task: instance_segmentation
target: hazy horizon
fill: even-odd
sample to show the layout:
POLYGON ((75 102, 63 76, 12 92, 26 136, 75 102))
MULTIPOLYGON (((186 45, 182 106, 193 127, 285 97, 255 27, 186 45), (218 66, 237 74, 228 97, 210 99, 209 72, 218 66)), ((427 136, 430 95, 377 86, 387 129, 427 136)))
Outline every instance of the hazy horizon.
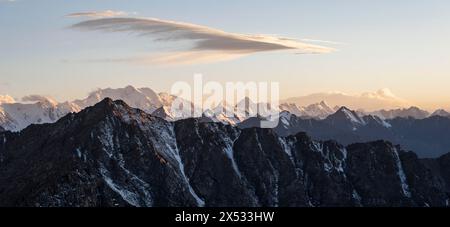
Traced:
MULTIPOLYGON (((300 107, 305 107, 314 104, 319 104, 320 102, 324 102, 331 108, 341 107, 344 106, 357 111, 361 110, 369 112, 383 109, 387 110, 400 109, 406 109, 412 107, 417 107, 425 110, 431 113, 441 108, 427 108, 419 106, 393 94, 389 89, 385 88, 376 91, 360 93, 348 93, 336 91, 326 92, 319 92, 280 99, 279 104, 295 104, 300 107)), ((3 103, 34 103, 46 100, 59 103, 79 101, 87 98, 92 95, 96 95, 98 91, 103 91, 111 89, 117 91, 131 86, 135 90, 140 93, 142 89, 149 88, 157 94, 165 93, 170 95, 170 91, 158 91, 148 87, 138 87, 130 85, 122 87, 115 87, 99 88, 93 89, 85 95, 73 99, 61 100, 57 100, 50 96, 36 94, 32 94, 21 97, 14 97, 7 95, 0 95, 0 105, 3 103)), ((230 97, 224 97, 224 102, 228 102, 230 97)), ((233 100, 236 102, 231 105, 236 105, 240 100, 233 100)), ((252 100, 253 102, 257 103, 257 100, 252 100)), ((207 98, 208 94, 203 97, 207 98)), ((207 109, 209 107, 203 107, 207 109)))
POLYGON ((438 109, 450 110, 449 72, 450 68, 450 45, 446 42, 450 37, 450 31, 443 28, 450 27, 450 3, 446 1, 389 1, 385 0, 374 2, 346 1, 288 1, 275 3, 271 1, 229 1, 223 2, 193 1, 188 2, 131 0, 126 2, 117 0, 94 1, 0 0, 0 25, 3 29, 0 45, 0 95, 9 95, 20 101, 22 97, 35 94, 52 97, 59 102, 83 98, 97 88, 118 88, 130 85, 137 87, 148 87, 158 92, 167 92, 175 81, 191 81, 193 73, 202 73, 207 80, 223 83, 230 81, 279 81, 281 99, 320 93, 340 92, 351 96, 376 95, 382 89, 411 105, 431 111, 438 109))

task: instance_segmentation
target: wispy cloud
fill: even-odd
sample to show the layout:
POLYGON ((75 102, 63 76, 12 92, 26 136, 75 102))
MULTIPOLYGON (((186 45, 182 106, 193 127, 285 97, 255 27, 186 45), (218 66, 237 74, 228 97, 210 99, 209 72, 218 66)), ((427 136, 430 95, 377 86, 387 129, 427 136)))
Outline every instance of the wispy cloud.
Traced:
POLYGON ((116 17, 120 16, 124 16, 128 15, 128 13, 121 11, 105 10, 107 11, 96 11, 82 12, 72 13, 65 16, 70 17, 80 17, 97 18, 116 17))
POLYGON ((333 41, 324 40, 312 39, 306 38, 302 38, 304 39, 299 40, 304 42, 319 43, 329 44, 336 45, 340 45, 345 44, 345 43, 333 41))
MULTIPOLYGON (((293 53, 308 54, 320 54, 334 52, 333 48, 326 47, 302 42, 295 39, 270 35, 256 35, 232 33, 209 27, 188 23, 152 18, 120 17, 98 18, 86 20, 72 25, 71 28, 86 31, 120 32, 125 33, 130 33, 151 38, 155 41, 162 42, 172 42, 181 41, 190 43, 190 47, 174 52, 169 52, 157 54, 152 54, 151 57, 138 57, 128 59, 130 61, 135 61, 156 64, 192 64, 218 61, 231 59, 261 52, 276 51, 292 51, 293 53)), ((83 13, 74 13, 73 15, 83 15, 83 13)), ((126 59, 118 59, 125 62, 126 59)))

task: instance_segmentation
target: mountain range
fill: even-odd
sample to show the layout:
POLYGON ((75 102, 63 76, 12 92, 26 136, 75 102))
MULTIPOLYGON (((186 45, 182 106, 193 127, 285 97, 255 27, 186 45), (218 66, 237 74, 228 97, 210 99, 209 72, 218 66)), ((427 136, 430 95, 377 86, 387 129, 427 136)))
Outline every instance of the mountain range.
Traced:
POLYGON ((135 107, 151 113, 163 105, 164 102, 170 102, 170 96, 163 94, 159 95, 149 88, 140 88, 138 89, 131 86, 128 86, 124 88, 113 89, 109 88, 105 89, 99 89, 89 94, 87 98, 81 100, 77 100, 69 102, 59 103, 49 98, 37 96, 33 98, 25 97, 24 99, 26 103, 15 102, 13 99, 9 99, 8 102, 0 102, 0 125, 7 130, 15 131, 19 131, 25 128, 31 124, 48 123, 52 123, 69 113, 74 112, 78 112, 87 107, 92 106, 104 99, 108 97, 116 100, 117 99, 123 100, 135 107))
MULTIPOLYGON (((245 120, 250 116, 254 116, 257 111, 258 105, 264 105, 254 103, 248 98, 243 99, 240 103, 245 103, 247 108, 245 113, 240 113, 236 110, 239 103, 235 105, 226 103, 220 103, 211 109, 201 110, 190 102, 186 100, 183 100, 182 106, 191 106, 191 112, 183 109, 174 112, 171 107, 173 102, 177 97, 166 93, 157 93, 149 88, 135 88, 131 86, 114 89, 110 88, 100 89, 90 93, 85 99, 70 101, 59 103, 50 98, 39 96, 28 96, 23 98, 23 102, 16 102, 12 97, 6 96, 0 96, 0 126, 6 130, 19 131, 32 124, 47 123, 51 123, 71 112, 78 112, 87 107, 91 106, 108 97, 114 100, 123 100, 131 106, 143 110, 148 113, 152 113, 165 119, 170 121, 188 118, 192 116, 192 110, 202 111, 205 116, 214 121, 228 124, 235 125, 245 120), (233 113, 230 117, 227 113, 233 113)), ((331 107, 326 101, 320 101, 304 106, 290 102, 282 102, 279 106, 279 111, 287 111, 299 117, 305 118, 324 119, 338 110, 340 106, 331 107)), ((436 115, 441 116, 450 117, 450 113, 442 109, 438 110, 431 114, 416 107, 404 108, 386 110, 380 110, 369 112, 358 109, 358 115, 374 115, 384 119, 391 119, 399 117, 405 118, 410 117, 421 119, 436 115)), ((389 97, 389 93, 379 91, 377 97, 389 97)), ((373 97, 367 94, 362 97, 373 97)))
MULTIPOLYGON (((275 130, 280 136, 287 136, 302 132, 306 132, 315 139, 324 140, 332 139, 346 145, 358 142, 365 142, 382 139, 401 145, 406 149, 412 150, 422 157, 437 157, 450 151, 449 125, 450 115, 446 110, 438 110, 431 114, 416 107, 366 112, 362 110, 354 111, 346 107, 332 107, 324 101, 302 107, 293 103, 282 103, 278 106, 281 112, 279 122, 275 130)), ((133 107, 169 121, 175 121, 192 117, 192 112, 184 109, 178 111, 172 110, 171 106, 177 97, 166 93, 157 93, 148 88, 136 88, 129 86, 124 88, 112 89, 99 89, 93 92, 85 99, 59 103, 49 98, 38 96, 28 96, 22 99, 25 103, 16 102, 10 97, 1 95, 0 110, 0 130, 19 131, 32 124, 52 123, 70 113, 74 113, 93 105, 108 97, 114 100, 121 100, 133 107)), ((256 116, 260 103, 254 103, 249 98, 245 98, 235 105, 223 102, 218 104, 214 108, 203 111, 202 122, 218 122, 229 125, 238 125, 242 128, 259 127, 262 116, 256 116), (244 112, 238 111, 239 105, 245 105, 244 112)), ((187 100, 182 100, 182 106, 190 106, 192 110, 202 111, 187 100)))
POLYGON ((318 103, 324 100, 328 103, 333 106, 345 106, 351 109, 362 109, 369 112, 376 111, 382 109, 397 109, 406 108, 412 105, 409 102, 403 99, 398 97, 394 94, 388 89, 384 88, 374 92, 366 92, 359 94, 351 94, 340 92, 330 92, 314 93, 309 95, 290 98, 279 102, 282 103, 294 103, 301 106, 306 104, 306 106, 311 104, 318 103))
MULTIPOLYGON (((360 142, 365 142, 377 140, 385 140, 390 141, 416 153, 421 157, 437 157, 450 151, 450 118, 437 115, 422 119, 418 119, 410 117, 404 118, 384 119, 374 115, 369 115, 361 116, 356 112, 342 106, 339 110, 324 119, 312 119, 299 117, 286 111, 280 114, 278 126, 273 129, 277 134, 284 137, 296 134, 300 132, 307 132, 312 138, 320 140, 335 140, 345 145, 360 142)), ((247 128, 260 127, 261 120, 267 120, 260 116, 247 119, 238 125, 241 128, 247 128)))
MULTIPOLYGON (((261 206, 265 207, 360 206, 449 206, 450 184, 450 155, 446 154, 434 159, 419 159, 415 153, 405 151, 400 147, 385 141, 358 143, 345 146, 333 141, 317 141, 302 132, 283 137, 273 129, 249 128, 244 129, 220 123, 208 122, 193 118, 170 122, 129 106, 124 101, 116 101, 106 98, 93 106, 85 108, 77 113, 70 113, 53 123, 32 125, 19 132, 0 132, 0 206, 45 206, 71 207, 112 206, 201 206, 212 207, 261 206)), ((338 126, 340 118, 345 118, 357 127, 370 124, 369 119, 356 116, 355 112, 342 108, 325 120, 338 126)), ((312 121, 322 122, 315 119, 306 119, 312 121)))

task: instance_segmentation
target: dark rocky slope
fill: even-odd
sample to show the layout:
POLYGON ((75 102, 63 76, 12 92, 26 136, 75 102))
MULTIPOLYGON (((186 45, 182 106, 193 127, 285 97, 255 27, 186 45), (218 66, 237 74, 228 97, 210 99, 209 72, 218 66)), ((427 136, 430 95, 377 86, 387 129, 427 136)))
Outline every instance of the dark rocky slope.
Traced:
POLYGON ((210 123, 197 119, 187 119, 172 123, 129 107, 123 102, 107 99, 76 114, 70 114, 53 124, 33 125, 18 133, 0 132, 0 206, 230 206, 448 206, 450 187, 450 155, 445 155, 437 159, 418 159, 414 153, 404 151, 388 142, 380 141, 368 143, 355 144, 345 147, 333 141, 319 142, 302 133, 286 137, 279 137, 273 130, 256 128, 241 129, 216 123, 210 123))
MULTIPOLYGON (((369 115, 360 117, 355 112, 343 107, 335 113, 322 120, 301 118, 287 112, 281 112, 279 124, 273 129, 277 134, 283 137, 296 134, 300 132, 305 132, 313 138, 317 140, 335 140, 342 144, 347 145, 354 143, 361 143, 378 140, 385 140, 390 141, 395 144, 399 144, 404 148, 408 150, 413 150, 419 157, 426 158, 436 158, 446 153, 450 152, 450 117, 434 116, 422 119, 406 118, 399 118, 384 120, 376 116, 369 115)), ((253 117, 239 124, 240 128, 260 127, 262 118, 253 117)))

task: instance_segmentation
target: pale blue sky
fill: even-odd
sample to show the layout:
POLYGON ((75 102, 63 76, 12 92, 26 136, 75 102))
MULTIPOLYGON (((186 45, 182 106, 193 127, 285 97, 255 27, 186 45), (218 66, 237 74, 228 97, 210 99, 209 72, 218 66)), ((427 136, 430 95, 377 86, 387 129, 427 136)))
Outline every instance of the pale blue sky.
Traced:
POLYGON ((16 98, 31 94, 49 95, 59 100, 80 98, 97 87, 147 86, 159 91, 168 91, 172 83, 179 80, 191 80, 193 73, 203 73, 207 79, 221 81, 251 80, 280 81, 282 97, 287 97, 331 90, 353 93, 376 90, 380 88, 390 88, 395 94, 425 107, 436 106, 450 108, 450 13, 450 2, 443 0, 400 0, 394 1, 382 0, 374 1, 348 0, 290 1, 248 0, 206 1, 90 0, 65 1, 61 0, 18 0, 10 2, 0 0, 0 94, 9 94, 16 98), (188 66, 161 66, 120 63, 94 62, 89 60, 96 59, 128 57, 137 54, 156 52, 162 48, 170 48, 170 43, 154 43, 151 39, 126 35, 72 30, 67 27, 79 21, 79 18, 66 18, 67 13, 105 10, 136 12, 138 17, 151 17, 193 23, 236 33, 255 34, 272 34, 301 39, 314 39, 334 41, 344 43, 330 46, 340 50, 331 54, 309 55, 296 55, 281 52, 261 53, 230 61, 188 66))

